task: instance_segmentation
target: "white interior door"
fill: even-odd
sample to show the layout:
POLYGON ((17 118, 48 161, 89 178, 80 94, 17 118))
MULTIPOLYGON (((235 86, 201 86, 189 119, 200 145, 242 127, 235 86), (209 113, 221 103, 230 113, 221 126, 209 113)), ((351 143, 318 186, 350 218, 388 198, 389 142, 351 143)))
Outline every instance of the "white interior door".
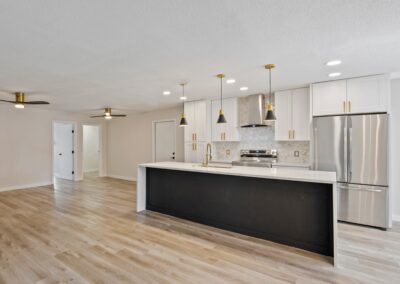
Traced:
POLYGON ((72 123, 55 123, 54 126, 54 174, 56 177, 71 180, 73 180, 74 164, 74 132, 73 134, 74 127, 72 123))
POLYGON ((175 142, 176 124, 174 120, 170 120, 172 121, 167 121, 155 122, 155 132, 154 130, 155 139, 154 158, 155 162, 170 161, 175 161, 175 142))

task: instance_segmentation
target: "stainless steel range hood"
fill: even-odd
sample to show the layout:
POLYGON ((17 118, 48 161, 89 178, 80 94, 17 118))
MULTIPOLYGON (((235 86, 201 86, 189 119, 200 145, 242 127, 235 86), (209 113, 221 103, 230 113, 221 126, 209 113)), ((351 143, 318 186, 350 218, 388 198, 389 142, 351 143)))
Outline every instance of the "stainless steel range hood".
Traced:
POLYGON ((247 97, 247 108, 246 121, 240 126, 243 127, 264 127, 269 126, 264 123, 265 113, 265 106, 264 95, 260 94, 255 94, 257 95, 251 95, 247 97))

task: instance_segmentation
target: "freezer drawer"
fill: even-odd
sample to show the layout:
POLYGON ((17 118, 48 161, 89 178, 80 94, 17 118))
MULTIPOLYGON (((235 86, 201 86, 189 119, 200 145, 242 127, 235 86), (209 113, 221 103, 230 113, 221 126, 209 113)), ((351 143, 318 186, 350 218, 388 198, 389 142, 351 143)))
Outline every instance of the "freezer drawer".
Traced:
POLYGON ((384 228, 388 228, 388 208, 387 204, 388 198, 388 188, 386 187, 370 186, 344 183, 338 183, 338 220, 384 228))

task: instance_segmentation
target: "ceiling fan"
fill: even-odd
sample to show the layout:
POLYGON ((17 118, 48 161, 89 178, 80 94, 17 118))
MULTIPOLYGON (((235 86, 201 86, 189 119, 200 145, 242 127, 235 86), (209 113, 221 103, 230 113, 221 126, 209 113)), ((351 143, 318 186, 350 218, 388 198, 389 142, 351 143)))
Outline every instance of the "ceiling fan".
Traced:
POLYGON ((103 118, 108 119, 112 119, 114 117, 127 117, 127 115, 119 114, 120 115, 116 114, 118 115, 113 115, 112 112, 111 107, 110 109, 109 107, 104 109, 104 113, 103 115, 91 116, 91 118, 105 117, 103 118))
POLYGON ((15 100, 13 101, 0 99, 1 102, 5 102, 12 103, 14 104, 15 108, 23 109, 24 108, 26 104, 35 105, 45 105, 49 104, 49 102, 43 101, 25 101, 25 93, 23 92, 14 92, 13 95, 15 95, 15 100))

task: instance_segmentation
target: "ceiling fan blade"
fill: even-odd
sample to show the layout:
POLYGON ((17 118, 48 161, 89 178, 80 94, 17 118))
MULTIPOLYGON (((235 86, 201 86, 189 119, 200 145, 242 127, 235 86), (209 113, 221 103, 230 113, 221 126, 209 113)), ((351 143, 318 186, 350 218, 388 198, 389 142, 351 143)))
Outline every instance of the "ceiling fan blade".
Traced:
POLYGON ((31 101, 29 102, 24 102, 24 104, 41 105, 50 104, 49 102, 43 101, 31 101))
POLYGON ((99 115, 97 116, 91 116, 91 118, 105 117, 105 115, 99 115))
POLYGON ((0 99, 0 101, 5 102, 11 103, 15 104, 17 102, 13 101, 5 100, 0 99))
POLYGON ((112 114, 112 117, 127 117, 127 115, 116 115, 112 114))

